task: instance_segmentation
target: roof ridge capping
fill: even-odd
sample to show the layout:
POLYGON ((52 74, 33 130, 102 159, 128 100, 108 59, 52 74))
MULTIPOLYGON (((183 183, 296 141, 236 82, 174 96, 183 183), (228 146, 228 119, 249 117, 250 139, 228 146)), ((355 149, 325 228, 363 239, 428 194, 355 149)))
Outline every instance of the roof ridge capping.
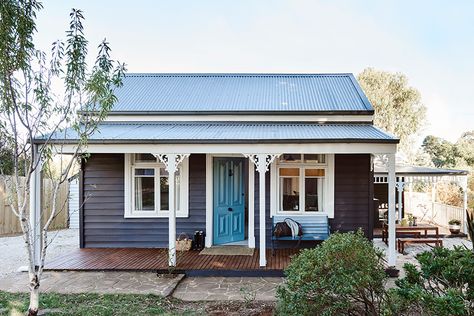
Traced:
POLYGON ((204 72, 176 73, 171 72, 169 73, 155 73, 133 72, 125 73, 125 77, 276 77, 280 76, 299 77, 350 77, 354 77, 353 73, 291 73, 293 72, 287 73, 226 73, 212 72, 208 73, 204 72))

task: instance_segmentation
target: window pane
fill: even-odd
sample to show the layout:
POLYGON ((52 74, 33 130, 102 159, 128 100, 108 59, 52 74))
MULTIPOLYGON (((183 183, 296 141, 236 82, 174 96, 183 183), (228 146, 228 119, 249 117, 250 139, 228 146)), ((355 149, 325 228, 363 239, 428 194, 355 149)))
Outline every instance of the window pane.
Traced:
POLYGON ((325 163, 325 155, 323 154, 304 154, 304 158, 305 162, 318 163, 325 163))
POLYGON ((160 176, 167 176, 169 175, 167 170, 164 168, 160 168, 160 176))
POLYGON ((293 177, 291 178, 280 178, 281 194, 281 202, 283 211, 299 211, 299 177, 293 177))
POLYGON ((139 211, 154 211, 155 206, 154 203, 154 194, 155 190, 154 185, 154 177, 135 177, 135 209, 139 211))
POLYGON ((284 154, 280 156, 280 161, 283 162, 301 162, 301 154, 284 154))
MULTIPOLYGON (((169 211, 169 175, 164 168, 160 168, 160 211, 169 211)), ((180 203, 179 194, 181 185, 180 184, 180 174, 179 169, 175 174, 175 206, 176 210, 180 210, 180 203)))
POLYGON ((298 177, 299 175, 299 168, 280 168, 280 176, 294 176, 298 177))
POLYGON ((305 176, 320 177, 324 177, 325 175, 325 170, 323 169, 305 169, 305 176))
POLYGON ((135 154, 135 161, 138 162, 156 162, 156 157, 151 154, 135 154))
POLYGON ((305 211, 310 212, 318 211, 318 179, 316 178, 306 178, 305 181, 305 211))
POLYGON ((168 178, 167 176, 165 177, 160 177, 160 210, 169 210, 169 185, 168 178))
POLYGON ((144 177, 153 177, 155 173, 155 170, 150 168, 151 169, 135 169, 135 176, 144 177))

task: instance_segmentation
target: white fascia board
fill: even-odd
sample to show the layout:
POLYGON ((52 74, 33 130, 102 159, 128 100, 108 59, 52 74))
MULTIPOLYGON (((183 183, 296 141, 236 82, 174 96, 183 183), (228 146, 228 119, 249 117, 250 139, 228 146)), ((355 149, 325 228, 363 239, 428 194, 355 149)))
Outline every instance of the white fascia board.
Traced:
MULTIPOLYGON (((204 154, 208 153, 219 154, 244 153, 255 154, 262 153, 267 154, 296 153, 343 154, 381 154, 396 153, 398 145, 391 143, 299 143, 288 144, 278 143, 274 144, 89 144, 83 152, 92 153, 165 153, 169 154, 174 153, 199 153, 204 154)), ((63 153, 73 152, 75 145, 63 145, 62 149, 63 153)))
POLYGON ((239 122, 315 122, 319 123, 338 122, 373 122, 373 115, 109 115, 105 121, 110 122, 177 122, 181 121, 202 122, 216 121, 239 122))

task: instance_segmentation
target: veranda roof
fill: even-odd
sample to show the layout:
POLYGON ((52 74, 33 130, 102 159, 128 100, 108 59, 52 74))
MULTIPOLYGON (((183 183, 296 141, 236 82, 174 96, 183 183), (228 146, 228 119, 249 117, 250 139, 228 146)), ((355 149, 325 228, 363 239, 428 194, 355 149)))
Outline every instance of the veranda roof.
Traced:
MULTIPOLYGON (((95 133, 89 137, 89 143, 319 143, 335 142, 342 143, 398 143, 399 139, 370 124, 332 124, 272 122, 103 122, 95 133)), ((52 136, 52 140, 58 142, 73 143, 77 142, 77 133, 71 129, 52 136)), ((43 143, 47 136, 36 138, 35 143, 43 143)))
MULTIPOLYGON (((396 175, 399 176, 450 176, 467 175, 468 171, 466 170, 448 169, 427 167, 415 166, 400 163, 396 163, 396 175)), ((378 175, 388 175, 387 167, 381 164, 374 164, 374 173, 378 175)))

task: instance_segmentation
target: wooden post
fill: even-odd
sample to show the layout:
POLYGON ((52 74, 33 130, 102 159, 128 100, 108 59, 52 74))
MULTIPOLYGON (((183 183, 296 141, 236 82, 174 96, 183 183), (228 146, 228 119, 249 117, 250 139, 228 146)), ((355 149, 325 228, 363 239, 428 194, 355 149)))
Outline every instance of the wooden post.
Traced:
MULTIPOLYGON (((165 166, 165 168, 168 172, 169 196, 169 239, 169 243, 168 256, 169 266, 176 266, 176 214, 175 191, 175 175, 179 165, 183 160, 189 156, 189 154, 160 154, 154 153, 153 155, 159 159, 165 166)), ((156 190, 160 190, 157 187, 156 190)))
POLYGON ((33 245, 33 256, 34 264, 36 267, 40 265, 41 249, 41 209, 42 181, 41 177, 42 163, 38 153, 37 145, 33 145, 34 147, 33 156, 32 158, 36 164, 36 167, 31 175, 29 187, 29 193, 30 203, 29 207, 30 211, 29 217, 30 225, 30 233, 31 241, 33 245))
POLYGON ((258 157, 259 164, 258 168, 259 174, 259 229, 260 233, 259 248, 260 252, 259 261, 259 265, 262 267, 266 266, 266 231, 265 200, 265 183, 266 167, 265 165, 266 155, 262 154, 259 154, 258 157))
POLYGON ((176 220, 175 197, 175 183, 176 161, 176 155, 171 153, 168 157, 168 163, 167 170, 168 168, 169 191, 169 266, 176 266, 176 220))
POLYGON ((395 208, 395 183, 396 179, 395 170, 395 154, 387 154, 388 176, 388 256, 387 261, 389 266, 396 266, 396 257, 397 257, 395 244, 396 240, 396 228, 395 223, 396 219, 395 208))
POLYGON ((255 248, 255 220, 254 216, 255 210, 255 201, 254 197, 255 187, 255 167, 253 163, 249 160, 248 167, 248 211, 248 244, 249 248, 255 248))

